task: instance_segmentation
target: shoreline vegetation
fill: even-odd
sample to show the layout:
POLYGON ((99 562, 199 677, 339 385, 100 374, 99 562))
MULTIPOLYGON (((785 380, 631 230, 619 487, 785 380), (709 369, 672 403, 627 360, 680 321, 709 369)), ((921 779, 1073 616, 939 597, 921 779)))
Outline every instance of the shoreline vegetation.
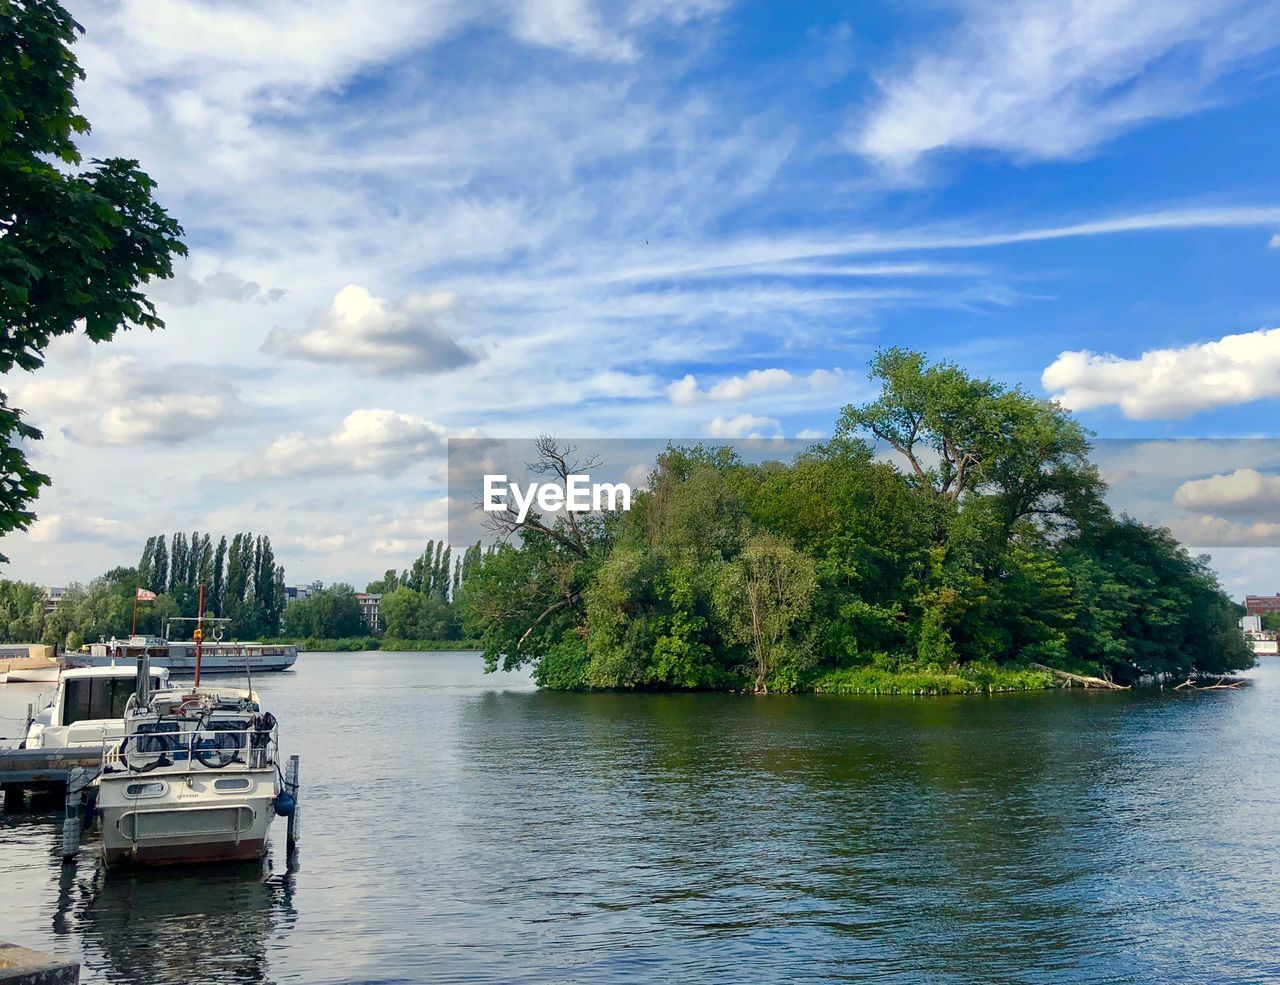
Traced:
MULTIPOLYGON (((456 597, 464 635, 482 640, 487 670, 529 668, 540 687, 567 690, 696 690, 892 694, 986 693, 1068 686, 1125 688, 1138 682, 1216 679, 1257 664, 1237 624, 1239 607, 1227 597, 1205 557, 1194 557, 1167 531, 1112 512, 1104 500, 1106 486, 1091 459, 1090 434, 1059 404, 893 347, 876 353, 869 370, 880 396, 868 403, 843 407, 831 438, 786 461, 750 462, 725 445, 666 446, 628 511, 546 516, 491 512, 488 523, 501 542, 483 555, 456 597)), ((579 460, 577 449, 546 436, 537 440, 535 469, 563 484, 599 465, 579 460)))
POLYGON ((412 640, 390 639, 372 636, 342 638, 288 637, 265 639, 263 643, 273 645, 295 645, 303 652, 419 651, 423 652, 444 651, 478 651, 483 648, 479 640, 412 640))
MULTIPOLYGON (((1072 686, 1124 688, 1145 680, 1190 689, 1239 686, 1226 676, 1257 663, 1237 624, 1240 607, 1228 599, 1205 557, 1192 557, 1169 532, 1111 512, 1085 431, 1061 406, 903 349, 879 352, 870 369, 881 395, 871 403, 843 408, 831 440, 815 443, 788 461, 748 462, 726 445, 667 446, 627 511, 557 515, 488 513, 497 542, 460 551, 435 540, 404 570, 389 569, 365 591, 381 596, 379 626, 371 633, 354 586, 314 582, 292 601, 267 535, 190 532, 148 538, 137 566, 115 568, 86 585, 68 585, 53 608, 35 584, 0 580, 0 642, 41 640, 67 649, 132 631, 135 590, 145 586, 157 596, 137 609, 137 632, 157 634, 168 617, 193 613, 200 584, 211 616, 229 618, 231 638, 286 642, 314 652, 479 650, 487 670, 527 668, 540 688, 564 690, 940 695, 998 693, 1072 686)), ((536 441, 537 468, 565 484, 597 463, 576 461, 576 450, 547 436, 536 441)))

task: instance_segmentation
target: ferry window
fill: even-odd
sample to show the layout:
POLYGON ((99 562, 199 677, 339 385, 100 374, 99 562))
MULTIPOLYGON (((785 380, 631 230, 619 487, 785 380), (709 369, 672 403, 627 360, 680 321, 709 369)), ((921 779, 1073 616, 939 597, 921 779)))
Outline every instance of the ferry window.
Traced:
POLYGON ((219 778, 214 781, 215 790, 224 791, 244 790, 249 788, 250 782, 248 778, 219 778))
POLYGON ((64 704, 63 724, 67 725, 86 720, 117 719, 123 717, 124 709, 129 697, 135 691, 133 678, 85 677, 66 680, 66 696, 64 704))

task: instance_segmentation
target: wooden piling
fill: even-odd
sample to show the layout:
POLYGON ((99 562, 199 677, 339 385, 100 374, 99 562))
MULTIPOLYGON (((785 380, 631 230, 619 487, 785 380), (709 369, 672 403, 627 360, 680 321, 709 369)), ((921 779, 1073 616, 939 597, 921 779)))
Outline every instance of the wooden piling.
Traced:
POLYGON ((293 810, 287 819, 287 847, 290 851, 295 847, 300 836, 300 813, 299 780, 300 771, 299 756, 295 754, 290 757, 286 773, 285 789, 293 797, 293 810))

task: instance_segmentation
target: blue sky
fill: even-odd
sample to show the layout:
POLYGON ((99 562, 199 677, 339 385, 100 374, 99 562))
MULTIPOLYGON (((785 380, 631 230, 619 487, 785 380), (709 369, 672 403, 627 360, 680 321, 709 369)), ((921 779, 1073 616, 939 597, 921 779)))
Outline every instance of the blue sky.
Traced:
MULTIPOLYGON (((816 436, 829 433, 840 405, 871 396, 865 362, 878 345, 909 345, 1067 403, 1103 438, 1270 437, 1280 368, 1280 126, 1280 9, 1251 2, 732 3, 727 0, 465 0, 225 4, 193 0, 70 3, 83 25, 81 106, 94 125, 89 154, 139 157, 188 233, 192 257, 154 293, 169 328, 96 347, 81 338, 58 341, 44 370, 13 382, 14 399, 48 435, 33 455, 54 478, 32 532, 6 539, 14 574, 53 584, 83 578, 135 556, 150 532, 252 529, 270 533, 292 581, 365 579, 408 560, 444 527, 444 441, 450 436, 816 436)), ((1238 463, 1190 454, 1160 516, 1213 556, 1232 591, 1272 590, 1280 494, 1268 480, 1280 459, 1252 448, 1238 463), (1180 484, 1219 477, 1189 496, 1180 484)))

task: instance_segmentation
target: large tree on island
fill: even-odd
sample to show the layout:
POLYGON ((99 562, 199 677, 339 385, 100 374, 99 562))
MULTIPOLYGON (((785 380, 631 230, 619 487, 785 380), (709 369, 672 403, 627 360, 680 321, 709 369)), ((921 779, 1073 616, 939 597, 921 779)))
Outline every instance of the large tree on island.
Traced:
MULTIPOLYGON (((82 160, 74 139, 89 132, 89 123, 78 111, 73 87, 85 76, 70 48, 82 29, 56 0, 0 0, 0 314, 6 331, 0 341, 0 372, 39 369, 50 340, 82 329, 98 343, 129 327, 162 328, 164 324, 140 289, 149 279, 172 277, 172 257, 186 254, 181 228, 153 198, 155 183, 132 159, 94 159, 87 170, 76 172, 82 160)), ((25 528, 36 518, 30 507, 49 478, 31 466, 21 445, 42 437, 0 393, 0 535, 25 528)))
POLYGON ((943 502, 959 502, 969 493, 987 494, 1006 537, 1024 517, 1053 523, 1098 505, 1104 485, 1089 458, 1090 446, 1087 431, 1058 404, 991 380, 972 377, 957 365, 946 361, 930 364, 923 353, 893 347, 878 351, 871 363, 869 377, 881 383, 881 394, 874 402, 845 406, 837 423, 837 437, 852 437, 866 433, 902 454, 910 469, 908 479, 920 490, 933 492, 943 502))

